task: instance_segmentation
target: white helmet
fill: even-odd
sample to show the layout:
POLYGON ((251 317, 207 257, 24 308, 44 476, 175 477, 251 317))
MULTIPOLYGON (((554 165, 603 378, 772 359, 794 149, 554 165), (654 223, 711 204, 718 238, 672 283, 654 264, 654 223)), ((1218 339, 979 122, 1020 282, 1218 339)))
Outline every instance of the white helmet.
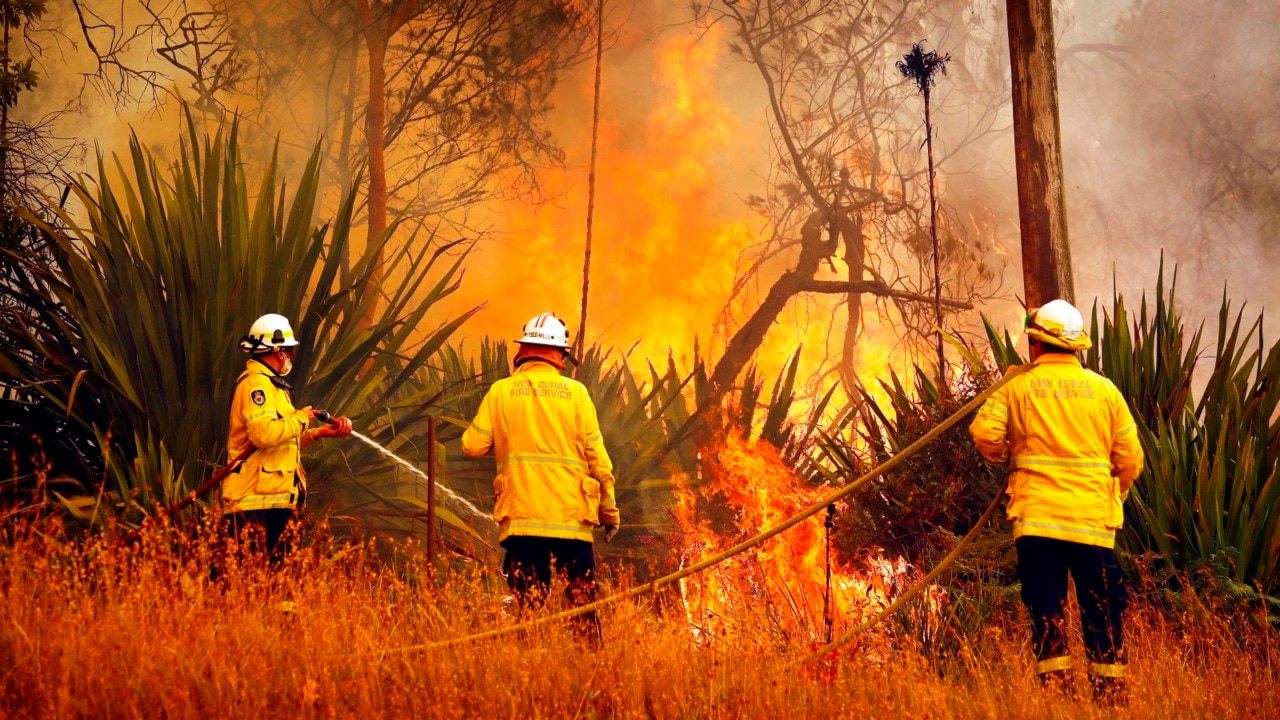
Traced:
POLYGON ((295 337, 288 319, 281 315, 270 313, 262 316, 255 320, 246 336, 239 341, 240 349, 247 353, 257 354, 271 352, 279 348, 294 347, 300 344, 295 337))
POLYGON ((1055 299, 1038 308, 1034 309, 1027 315, 1026 328, 1028 337, 1059 347, 1075 351, 1091 348, 1091 341, 1084 329, 1082 315, 1076 308, 1065 300, 1055 299))
POLYGON ((568 350, 570 346, 567 325, 552 313, 542 313, 527 322, 523 329, 524 336, 515 342, 522 344, 540 345, 554 347, 568 350))

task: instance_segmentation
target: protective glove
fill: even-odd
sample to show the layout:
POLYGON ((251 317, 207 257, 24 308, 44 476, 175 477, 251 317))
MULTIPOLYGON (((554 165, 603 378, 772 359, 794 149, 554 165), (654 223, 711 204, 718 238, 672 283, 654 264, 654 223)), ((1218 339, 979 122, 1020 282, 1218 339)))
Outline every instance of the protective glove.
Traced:
POLYGON ((333 417, 330 421, 312 430, 312 437, 317 439, 324 437, 343 437, 349 435, 352 431, 352 424, 349 418, 345 417, 333 417))
POLYGON ((334 437, 344 437, 350 435, 353 430, 352 420, 344 416, 340 417, 336 418, 336 422, 329 425, 335 429, 334 437))
POLYGON ((615 537, 619 530, 619 525, 604 525, 604 542, 609 543, 615 537))

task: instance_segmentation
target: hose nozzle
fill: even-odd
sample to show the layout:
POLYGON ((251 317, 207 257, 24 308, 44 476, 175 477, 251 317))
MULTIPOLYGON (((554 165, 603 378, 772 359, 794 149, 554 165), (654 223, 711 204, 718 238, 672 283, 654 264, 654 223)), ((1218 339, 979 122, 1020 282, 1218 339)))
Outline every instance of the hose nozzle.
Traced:
POLYGON ((316 412, 316 418, 319 422, 327 424, 332 422, 332 416, 328 411, 320 410, 316 412))

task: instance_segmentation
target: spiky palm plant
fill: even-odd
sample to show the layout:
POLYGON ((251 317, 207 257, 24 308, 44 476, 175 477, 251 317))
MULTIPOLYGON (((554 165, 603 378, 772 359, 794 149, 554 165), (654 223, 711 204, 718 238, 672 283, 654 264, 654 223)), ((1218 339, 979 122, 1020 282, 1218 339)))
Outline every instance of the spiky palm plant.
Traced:
MULTIPOLYGON (((100 158, 96 178, 79 180, 72 189, 83 211, 75 214, 51 208, 59 223, 41 223, 53 242, 57 261, 47 267, 30 266, 47 288, 46 312, 7 331, 8 344, 0 349, 0 371, 37 389, 45 401, 97 435, 107 483, 117 506, 147 513, 189 491, 227 459, 224 450, 232 385, 245 362, 235 343, 256 316, 275 311, 292 318, 303 344, 293 376, 296 402, 350 415, 358 430, 417 459, 425 456, 424 427, 439 389, 422 380, 428 362, 470 313, 433 323, 433 308, 456 287, 462 255, 433 238, 412 238, 401 252, 391 253, 392 232, 357 247, 351 243, 354 193, 344 198, 330 222, 316 225, 321 155, 314 151, 288 193, 274 154, 250 181, 234 123, 201 137, 190 118, 174 166, 165 169, 134 137, 127 160, 100 158), (376 315, 366 312, 373 296, 360 291, 383 256, 391 259, 379 270, 385 279, 376 315)), ((311 466, 316 497, 340 519, 378 524, 356 497, 372 495, 377 506, 408 510, 393 499, 403 481, 373 450, 353 442, 322 444, 311 466)), ((84 513, 84 499, 67 503, 84 513)))
MULTIPOLYGON (((1280 421, 1280 342, 1267 347, 1261 335, 1261 317, 1249 325, 1224 295, 1218 316, 1215 348, 1207 354, 1202 347, 1203 327, 1188 333, 1176 308, 1174 287, 1166 289, 1163 266, 1157 278, 1154 306, 1144 298, 1135 317, 1120 296, 1113 297, 1110 309, 1093 308, 1091 332, 1095 344, 1083 357, 1084 365, 1112 379, 1129 401, 1137 421, 1147 464, 1126 507, 1126 525, 1118 540, 1129 555, 1148 554, 1166 580, 1186 581, 1193 572, 1199 578, 1231 583, 1228 594, 1274 596, 1280 587, 1280 421)), ((982 464, 962 433, 929 450, 856 501, 861 526, 850 545, 898 543, 929 529, 965 528, 974 516, 974 503, 956 501, 951 492, 987 493, 999 487, 1001 474, 982 464), (961 480, 964 488, 945 482, 947 478, 961 480)), ((909 393, 895 377, 887 385, 892 411, 866 399, 852 428, 875 453, 864 457, 830 430, 823 448, 827 467, 865 469, 914 440, 947 412, 928 376, 916 369, 916 390, 909 393)), ((995 371, 983 371, 984 356, 958 343, 954 343, 971 370, 973 392, 985 387, 1003 370, 1022 361, 1007 333, 1000 334, 987 322, 988 351, 995 371)))
POLYGON ((1209 356, 1202 349, 1203 326, 1188 336, 1175 303, 1176 278, 1166 294, 1162 268, 1152 309, 1144 296, 1137 317, 1131 317, 1122 298, 1114 298, 1112 309, 1100 318, 1095 307, 1092 332, 1099 341, 1088 354, 1085 363, 1114 380, 1133 405, 1147 462, 1128 506, 1128 525, 1120 540, 1131 553, 1154 553, 1159 563, 1176 572, 1207 565, 1217 566, 1204 577, 1220 577, 1273 596, 1280 588, 1280 393, 1280 342, 1267 347, 1262 336, 1261 317, 1246 326, 1242 309, 1234 314, 1224 294, 1218 314, 1216 345, 1209 356))

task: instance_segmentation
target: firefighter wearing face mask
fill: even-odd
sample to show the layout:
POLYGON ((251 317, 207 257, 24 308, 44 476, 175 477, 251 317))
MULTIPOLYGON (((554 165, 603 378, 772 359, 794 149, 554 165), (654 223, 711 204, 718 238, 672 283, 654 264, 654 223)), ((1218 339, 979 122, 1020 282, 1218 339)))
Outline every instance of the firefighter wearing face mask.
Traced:
POLYGON ((1071 666, 1063 624, 1068 575, 1074 579, 1093 689, 1106 698, 1119 699, 1124 682, 1123 614, 1128 601, 1125 580, 1114 553, 1115 534, 1123 526, 1123 502, 1143 469, 1144 458, 1133 418, 1123 397, 1112 381, 1083 368, 1075 353, 1091 346, 1080 312, 1065 300, 1054 300, 1032 311, 1025 322, 1033 367, 993 394, 979 410, 969 430, 983 457, 1009 467, 1007 514, 1013 525, 1023 599, 1031 618, 1038 673, 1045 682, 1059 683, 1071 666))
MULTIPOLYGON (((477 458, 493 449, 497 467, 494 518, 500 526, 500 542, 506 551, 503 568, 510 588, 522 607, 540 602, 550 586, 553 565, 567 575, 569 604, 589 603, 595 596, 593 529, 602 525, 606 542, 617 534, 620 515, 615 501, 613 469, 602 439, 595 406, 582 383, 560 375, 570 357, 567 326, 551 313, 543 313, 526 323, 510 377, 497 381, 485 396, 474 419, 462 437, 463 452, 477 458)), ((599 629, 594 616, 585 616, 579 630, 598 641, 599 629)))
POLYGON ((253 451, 223 482, 221 494, 225 529, 243 542, 261 542, 271 562, 277 565, 289 547, 284 532, 305 497, 307 482, 300 460, 300 451, 321 438, 346 436, 351 432, 350 419, 339 417, 313 428, 308 427, 318 416, 310 406, 296 410, 292 401, 292 388, 285 379, 292 369, 293 358, 299 344, 287 319, 279 314, 267 314, 257 319, 238 345, 250 356, 236 384, 232 401, 228 442, 229 457, 236 457, 252 447, 253 451))

